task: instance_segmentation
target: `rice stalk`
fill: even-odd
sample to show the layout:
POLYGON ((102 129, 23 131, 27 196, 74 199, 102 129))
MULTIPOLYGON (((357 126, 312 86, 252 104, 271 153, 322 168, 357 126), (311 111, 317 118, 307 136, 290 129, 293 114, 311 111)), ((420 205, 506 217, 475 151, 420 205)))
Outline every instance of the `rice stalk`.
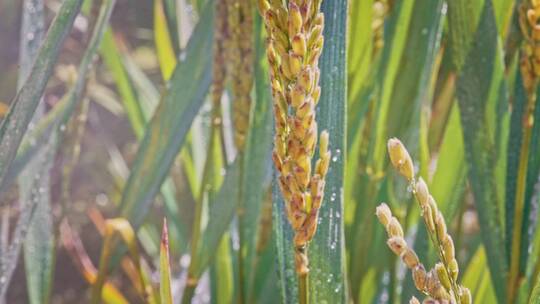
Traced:
MULTIPOLYGON (((211 90, 212 108, 211 119, 212 123, 209 132, 209 144, 203 170, 201 185, 196 201, 191 241, 191 261, 188 270, 188 276, 182 299, 182 303, 190 303, 200 278, 197 274, 196 267, 198 257, 197 253, 199 249, 201 238, 201 225, 205 192, 208 191, 205 186, 210 178, 216 146, 215 136, 219 130, 219 140, 222 147, 222 152, 225 153, 223 133, 221 129, 222 125, 221 106, 221 98, 223 94, 227 76, 227 72, 225 63, 226 59, 226 44, 228 40, 228 32, 227 11, 226 0, 218 0, 216 3, 216 19, 214 25, 213 58, 213 72, 211 90)), ((227 159, 225 155, 222 159, 227 159)))
POLYGON ((506 229, 511 229, 512 236, 511 241, 510 264, 507 299, 509 303, 513 303, 517 296, 517 291, 521 282, 523 281, 523 277, 520 273, 520 263, 523 238, 528 236, 522 234, 522 228, 524 221, 523 210, 525 206, 525 194, 527 186, 527 174, 533 126, 534 126, 534 115, 537 97, 536 93, 538 82, 540 75, 540 29, 538 25, 540 14, 540 2, 534 0, 530 0, 522 3, 519 10, 519 20, 521 29, 525 38, 525 42, 522 48, 520 61, 519 65, 527 98, 523 115, 522 128, 522 137, 519 155, 519 160, 515 193, 513 226, 506 229))
MULTIPOLYGON (((222 15, 225 10, 228 33, 228 38, 224 41, 228 72, 231 81, 232 91, 232 119, 234 127, 234 141, 238 154, 241 169, 240 182, 241 188, 239 192, 237 214, 239 218, 239 242, 242 249, 246 241, 243 225, 244 221, 242 218, 245 214, 243 181, 244 177, 244 155, 250 120, 250 111, 252 102, 251 95, 254 77, 254 38, 253 5, 252 1, 232 0, 224 0, 226 7, 217 13, 222 15)), ((245 294, 244 290, 245 272, 244 258, 242 250, 238 250, 238 261, 239 303, 244 303, 245 294)))
POLYGON ((299 298, 301 303, 307 302, 307 278, 309 271, 307 247, 316 232, 319 212, 323 199, 326 175, 330 161, 329 140, 328 132, 324 131, 320 134, 319 157, 312 171, 312 161, 316 146, 318 133, 315 108, 321 93, 319 84, 320 72, 318 65, 318 60, 321 54, 324 40, 323 35, 324 17, 320 10, 321 0, 291 0, 286 3, 276 0, 259 0, 259 9, 264 21, 268 36, 267 45, 267 57, 270 68, 270 75, 274 107, 275 127, 274 150, 272 156, 275 167, 278 172, 278 181, 286 206, 287 217, 294 231, 295 266, 299 281, 299 298))

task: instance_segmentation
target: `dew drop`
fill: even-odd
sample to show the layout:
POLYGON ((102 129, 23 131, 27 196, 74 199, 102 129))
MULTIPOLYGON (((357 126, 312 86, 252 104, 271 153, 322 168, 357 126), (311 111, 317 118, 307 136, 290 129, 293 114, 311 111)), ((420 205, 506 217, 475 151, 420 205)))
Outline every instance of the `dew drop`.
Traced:
POLYGON ((331 202, 335 201, 337 196, 335 192, 333 192, 330 197, 330 201, 333 201, 331 202))

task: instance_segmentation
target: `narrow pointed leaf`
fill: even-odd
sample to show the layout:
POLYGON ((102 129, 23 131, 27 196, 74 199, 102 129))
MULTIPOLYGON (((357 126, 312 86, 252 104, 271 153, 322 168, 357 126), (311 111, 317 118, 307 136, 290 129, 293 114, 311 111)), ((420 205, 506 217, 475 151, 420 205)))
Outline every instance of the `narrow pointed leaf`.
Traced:
MULTIPOLYGON (((35 211, 28 229, 24 244, 24 254, 26 277, 28 293, 30 303, 48 303, 52 284, 52 277, 54 265, 54 238, 52 230, 52 219, 50 201, 49 171, 54 155, 49 151, 53 147, 48 143, 40 147, 38 154, 29 163, 19 179, 19 188, 21 208, 33 208, 31 199, 37 199, 35 211), (33 178, 36 174, 41 177, 39 183, 34 183, 33 178), (35 193, 41 194, 35 197, 35 193)), ((43 1, 39 0, 26 0, 23 4, 23 12, 21 28, 19 88, 23 85, 31 69, 39 47, 42 42, 44 31, 43 1)), ((43 116, 44 106, 41 102, 36 109, 32 122, 36 122, 43 116)))
POLYGON ((502 302, 506 299, 505 292, 508 265, 505 253, 502 216, 502 198, 496 187, 496 164, 498 160, 499 133, 501 117, 496 117, 496 108, 506 101, 506 84, 502 76, 503 69, 500 45, 498 41, 496 24, 491 0, 485 0, 481 6, 474 5, 472 11, 470 1, 454 1, 449 3, 449 25, 454 62, 459 74, 457 82, 456 95, 459 103, 462 125, 469 179, 472 189, 482 231, 481 235, 486 249, 490 271, 498 300, 502 302))
POLYGON ((164 94, 152 119, 149 123, 144 137, 140 145, 134 164, 123 193, 120 213, 129 219, 135 227, 139 227, 142 223, 156 194, 167 175, 171 166, 183 143, 193 120, 202 104, 210 85, 211 80, 212 10, 205 10, 187 47, 185 60, 178 64, 170 80, 170 86, 164 94))
POLYGON ((168 234, 167 223, 164 218, 161 240, 160 249, 160 294, 161 304, 173 304, 171 289, 171 274, 169 254, 169 239, 168 234))
POLYGON ((82 4, 82 0, 65 0, 51 25, 43 43, 40 48, 29 76, 11 104, 9 112, 3 121, 0 127, 0 184, 2 183, 21 142, 39 102, 60 52, 60 48, 70 31, 76 16, 82 4))

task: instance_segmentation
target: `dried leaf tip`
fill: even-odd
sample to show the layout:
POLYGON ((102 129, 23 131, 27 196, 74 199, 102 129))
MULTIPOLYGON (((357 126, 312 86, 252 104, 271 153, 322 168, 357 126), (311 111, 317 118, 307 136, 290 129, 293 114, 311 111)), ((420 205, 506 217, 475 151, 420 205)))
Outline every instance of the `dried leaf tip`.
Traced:
POLYGON ((396 138, 392 138, 388 140, 387 147, 391 162, 394 167, 402 175, 409 181, 413 180, 414 176, 414 169, 412 160, 408 152, 400 140, 396 138))
POLYGON ((170 247, 169 246, 168 231, 167 221, 165 217, 163 220, 163 224, 161 238, 161 246, 163 246, 166 248, 170 247))

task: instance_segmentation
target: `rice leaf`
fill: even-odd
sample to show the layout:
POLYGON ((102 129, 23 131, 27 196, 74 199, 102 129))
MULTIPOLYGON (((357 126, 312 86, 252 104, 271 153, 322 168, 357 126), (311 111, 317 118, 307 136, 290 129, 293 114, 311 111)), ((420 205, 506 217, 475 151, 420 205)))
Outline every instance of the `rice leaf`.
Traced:
POLYGON ((65 0, 49 29, 44 41, 39 50, 28 78, 11 103, 10 110, 0 126, 0 184, 3 183, 6 174, 15 156, 21 142, 40 100, 48 80, 52 73, 62 45, 64 40, 69 33, 73 24, 75 18, 82 4, 82 0, 65 0))
POLYGON ((169 254, 169 239, 166 219, 164 219, 160 247, 160 294, 161 304, 172 304, 173 302, 171 290, 171 270, 169 254))
POLYGON ((480 246, 476 251, 472 257, 468 267, 467 268, 464 273, 462 281, 463 286, 470 288, 472 296, 475 302, 480 303, 496 303, 495 292, 490 277, 488 267, 487 269, 486 253, 484 247, 480 246))
POLYGON ((140 286, 142 286, 143 293, 142 298, 150 304, 158 304, 159 300, 150 283, 148 274, 143 269, 134 230, 126 219, 122 218, 116 218, 105 221, 105 229, 104 240, 100 258, 98 273, 92 288, 91 304, 95 304, 100 303, 109 268, 109 266, 115 245, 118 241, 117 236, 127 245, 128 251, 136 269, 140 286))
POLYGON ((144 131, 145 122, 143 111, 141 106, 137 99, 127 73, 126 69, 122 63, 122 60, 111 29, 109 27, 104 35, 102 45, 100 49, 100 53, 103 58, 105 64, 111 72, 112 76, 114 80, 120 95, 129 120, 136 135, 142 135, 144 131))
POLYGON ((169 80, 175 68, 177 62, 172 43, 166 16, 164 9, 163 0, 154 1, 154 36, 157 53, 162 76, 165 81, 169 80))
POLYGON ((456 95, 459 103, 465 147, 465 157, 469 170, 468 175, 478 212, 482 232, 481 235, 487 252, 488 262, 498 301, 506 301, 505 290, 508 265, 505 252, 502 216, 502 199, 496 187, 496 171, 494 167, 498 159, 499 133, 501 117, 497 117, 494 109, 506 100, 505 84, 502 75, 502 58, 491 0, 485 0, 481 6, 472 4, 468 1, 459 1, 449 2, 449 25, 452 55, 454 59, 454 65, 459 73, 457 82, 456 95), (473 17, 478 14, 478 18, 473 17))
POLYGON ((214 195, 210 197, 208 215, 209 220, 203 231, 200 239, 197 257, 191 261, 190 272, 195 278, 199 278, 208 266, 214 256, 219 244, 227 230, 236 211, 239 186, 240 165, 237 159, 226 169, 226 173, 219 191, 214 195))
POLYGON ((140 227, 159 188, 168 174, 169 170, 185 139, 192 122, 203 102, 211 82, 212 18, 213 9, 206 9, 202 16, 187 47, 185 60, 179 63, 171 77, 169 89, 164 94, 154 115, 148 125, 143 139, 138 150, 135 162, 125 187, 120 208, 120 213, 129 219, 134 227, 140 227))
POLYGON ((265 44, 263 38, 262 23, 261 19, 257 17, 255 29, 256 40, 255 85, 255 92, 256 98, 253 99, 249 126, 244 155, 242 186, 243 191, 241 200, 243 205, 241 208, 246 211, 243 216, 239 217, 242 236, 241 253, 245 267, 244 282, 240 282, 249 293, 253 287, 253 277, 255 273, 254 262, 259 232, 259 223, 262 204, 265 194, 261 189, 270 184, 270 170, 271 166, 270 155, 272 144, 272 115, 270 89, 268 81, 268 71, 265 54, 265 44), (252 185, 260 185, 255 187, 252 185))
MULTIPOLYGON (((131 61, 124 59, 114 39, 110 27, 105 33, 103 39, 103 44, 100 50, 106 64, 111 72, 121 97, 132 128, 136 136, 139 141, 144 135, 145 127, 152 116, 159 101, 157 91, 149 79, 145 78, 144 73, 138 69, 131 61), (137 74, 139 82, 144 82, 144 92, 139 92, 142 88, 134 86, 137 83, 132 83, 130 77, 129 71, 137 74)), ((161 192, 164 202, 166 214, 170 221, 171 247, 172 252, 178 252, 180 244, 186 244, 188 237, 188 230, 185 224, 180 220, 178 204, 175 197, 175 186, 172 180, 166 179, 161 188, 161 192)))
MULTIPOLYGON (((27 233, 24 244, 24 257, 28 294, 30 303, 48 303, 51 289, 55 250, 51 216, 49 174, 54 155, 50 151, 52 146, 48 143, 41 146, 38 153, 29 163, 19 179, 19 188, 21 209, 35 208, 27 233), (40 181, 36 183, 32 182, 34 174, 40 176, 40 181), (39 200, 33 203, 32 199, 39 200)), ((26 0, 23 4, 19 63, 20 67, 19 82, 19 89, 23 85, 29 73, 44 35, 44 25, 43 2, 39 0, 26 0)), ((40 102, 32 119, 34 124, 43 116, 44 105, 40 102)))

